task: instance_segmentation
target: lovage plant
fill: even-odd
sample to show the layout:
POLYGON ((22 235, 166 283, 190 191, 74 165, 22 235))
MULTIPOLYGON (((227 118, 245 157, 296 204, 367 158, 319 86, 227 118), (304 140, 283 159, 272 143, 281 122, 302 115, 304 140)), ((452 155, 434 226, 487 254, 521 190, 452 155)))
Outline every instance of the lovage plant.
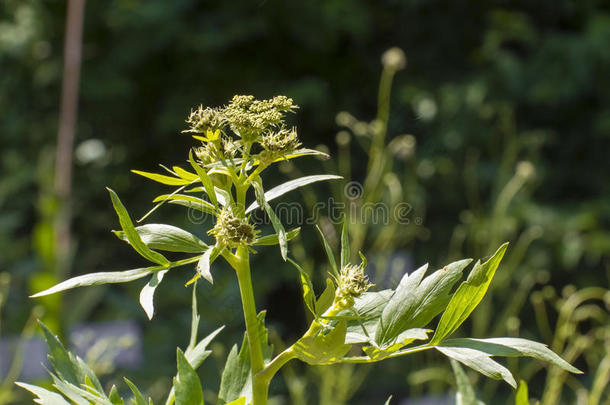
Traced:
MULTIPOLYGON (((351 252, 346 220, 343 225, 339 261, 322 234, 322 246, 328 257, 331 271, 324 291, 316 297, 309 275, 289 256, 288 241, 299 233, 299 228, 287 231, 270 205, 270 201, 296 188, 319 181, 338 179, 332 175, 305 176, 265 191, 262 174, 274 163, 303 156, 321 156, 320 152, 301 148, 296 129, 285 126, 285 115, 298 107, 289 98, 281 96, 259 101, 250 96, 235 96, 228 105, 220 108, 196 108, 188 117, 188 132, 202 144, 188 152, 190 170, 175 166, 166 174, 136 173, 176 189, 155 198, 155 209, 165 203, 177 204, 215 216, 215 225, 207 231, 213 243, 207 243, 191 233, 170 225, 149 224, 136 227, 116 193, 108 190, 122 229, 115 234, 151 263, 150 267, 118 272, 94 273, 72 278, 34 296, 42 296, 81 286, 132 281, 149 277, 140 294, 140 303, 150 319, 154 315, 153 295, 167 272, 181 266, 196 264, 194 277, 184 279, 193 289, 193 318, 190 343, 184 351, 177 349, 177 373, 165 404, 204 404, 204 395, 196 370, 210 353, 206 348, 221 327, 199 342, 197 338, 198 320, 195 289, 198 278, 213 282, 212 268, 215 260, 225 260, 235 272, 241 295, 246 331, 241 348, 234 346, 227 358, 218 392, 218 404, 266 405, 271 380, 286 363, 294 359, 320 366, 338 363, 371 363, 433 349, 491 378, 502 379, 514 387, 516 382, 509 370, 493 360, 493 356, 528 356, 547 361, 574 373, 580 372, 541 344, 519 338, 449 339, 468 317, 483 298, 507 248, 505 243, 487 260, 476 262, 467 278, 455 289, 471 259, 451 263, 425 277, 427 264, 403 277, 396 288, 376 291, 365 274, 367 262, 363 253, 359 263, 350 263, 351 252), (268 333, 264 323, 265 311, 257 312, 251 277, 250 257, 260 245, 279 245, 281 257, 295 267, 302 287, 304 303, 313 319, 305 334, 279 354, 267 342, 268 333), (257 209, 265 210, 276 233, 262 236, 249 215, 257 209), (180 252, 193 255, 177 261, 170 261, 160 251, 180 252), (431 324, 439 314, 440 319, 433 330, 431 324)), ((82 360, 68 352, 52 333, 43 326, 50 351, 54 392, 24 383, 19 384, 34 393, 41 404, 125 404, 114 386, 107 394, 96 376, 82 360)), ((126 380, 133 394, 133 403, 140 405, 151 403, 134 384, 126 380)))

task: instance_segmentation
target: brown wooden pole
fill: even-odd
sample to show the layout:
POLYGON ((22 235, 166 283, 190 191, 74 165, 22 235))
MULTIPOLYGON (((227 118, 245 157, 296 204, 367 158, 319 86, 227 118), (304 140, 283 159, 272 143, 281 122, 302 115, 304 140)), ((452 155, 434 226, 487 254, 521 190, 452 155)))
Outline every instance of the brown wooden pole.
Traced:
POLYGON ((78 114, 79 84, 81 63, 83 27, 85 4, 85 0, 68 0, 66 23, 66 29, 64 45, 64 63, 56 154, 55 169, 55 191, 58 199, 59 209, 55 225, 55 249, 57 260, 57 275, 62 279, 66 272, 70 255, 71 241, 70 225, 71 221, 71 208, 70 203, 72 187, 72 174, 74 141, 78 114))

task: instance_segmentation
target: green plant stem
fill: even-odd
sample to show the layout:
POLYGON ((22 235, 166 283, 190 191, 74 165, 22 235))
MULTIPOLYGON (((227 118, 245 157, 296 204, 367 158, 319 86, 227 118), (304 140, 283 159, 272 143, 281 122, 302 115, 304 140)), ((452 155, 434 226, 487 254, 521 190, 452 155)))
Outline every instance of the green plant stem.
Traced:
POLYGON ((418 352, 428 350, 434 348, 434 345, 427 344, 418 346, 411 348, 394 352, 385 357, 373 361, 370 357, 366 356, 361 356, 347 357, 341 360, 339 363, 371 363, 381 361, 386 359, 398 357, 404 355, 418 352))
POLYGON ((250 352, 250 359, 252 376, 253 405, 266 405, 268 392, 269 382, 260 376, 259 373, 264 367, 264 361, 261 344, 259 323, 258 321, 250 271, 248 250, 246 246, 241 246, 237 249, 238 265, 235 269, 237 275, 242 303, 250 352))
POLYGON ((275 357, 258 375, 261 379, 269 384, 274 375, 289 361, 297 357, 293 349, 293 346, 291 346, 285 350, 275 357))
MULTIPOLYGON (((259 373, 257 377, 267 384, 269 384, 274 375, 289 361, 297 357, 297 356, 294 350, 294 344, 293 344, 278 355, 259 373)), ((322 317, 313 321, 307 331, 303 336, 304 337, 312 336, 323 328, 329 321, 324 319, 324 317, 331 317, 337 314, 341 309, 338 305, 331 306, 322 317)))

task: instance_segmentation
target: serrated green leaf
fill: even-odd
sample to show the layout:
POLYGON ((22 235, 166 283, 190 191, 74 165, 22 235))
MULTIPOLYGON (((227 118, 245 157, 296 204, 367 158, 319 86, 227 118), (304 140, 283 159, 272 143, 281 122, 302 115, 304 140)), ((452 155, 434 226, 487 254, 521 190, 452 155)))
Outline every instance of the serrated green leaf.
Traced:
POLYGON ((123 283, 137 280, 146 276, 159 269, 156 266, 154 267, 143 268, 124 271, 91 273, 66 280, 48 289, 35 294, 30 297, 34 298, 39 297, 83 286, 90 286, 115 283, 123 283))
POLYGON ((313 286, 309 275, 294 261, 288 257, 288 260, 299 272, 300 279, 303 292, 303 296, 304 302, 306 306, 313 315, 316 316, 315 307, 315 295, 313 290, 313 286))
POLYGON ((322 316, 331 306, 334 300, 335 294, 335 286, 333 282, 330 278, 326 278, 326 287, 322 293, 315 302, 315 312, 317 316, 322 316))
POLYGON ((219 393, 218 405, 225 405, 243 396, 251 400, 252 395, 251 392, 250 362, 247 338, 244 338, 241 348, 238 353, 237 345, 234 345, 228 355, 222 375, 219 393))
POLYGON ((20 382, 16 382, 15 384, 22 388, 28 390, 38 397, 33 401, 42 405, 71 405, 63 396, 38 386, 32 385, 26 383, 20 382))
POLYGON ((214 186, 212 181, 208 175, 205 169, 201 167, 198 163, 196 163, 193 157, 192 148, 189 152, 189 162, 196 172, 210 200, 215 207, 217 207, 218 203, 215 190, 214 191, 214 186))
POLYGON ((123 231, 131 246, 143 257, 152 262, 162 265, 169 265, 170 262, 161 254, 152 250, 144 243, 136 230, 130 217, 126 209, 115 192, 107 187, 110 194, 113 206, 117 214, 123 231))
MULTIPOLYGON (((225 364, 221 379, 221 382, 218 397, 218 405, 225 405, 242 397, 245 397, 248 404, 252 401, 252 380, 250 364, 250 353, 247 335, 245 333, 239 353, 236 345, 233 346, 225 364)), ((265 311, 261 311, 257 316, 259 331, 258 335, 263 354, 264 360, 270 360, 274 349, 268 345, 268 332, 264 325, 265 311)))
MULTIPOLYGON (((271 234, 273 235, 267 235, 258 238, 251 244, 257 246, 264 246, 277 245, 279 242, 278 234, 271 234)), ((301 228, 299 227, 286 232, 287 241, 294 239, 299 233, 301 228)))
POLYGON ((133 400, 134 404, 135 405, 147 405, 147 402, 144 396, 140 391, 135 384, 125 377, 124 376, 124 380, 130 389, 134 396, 133 400))
POLYGON ((527 384, 524 380, 520 380, 518 389, 516 393, 515 404, 516 405, 530 405, 529 398, 528 388, 527 384))
POLYGON ((484 296, 498 267, 509 243, 505 243, 496 251, 492 257, 482 264, 478 261, 469 275, 466 281, 462 282, 452 297, 442 317, 430 344, 437 344, 450 335, 464 322, 480 302, 484 296))
MULTIPOLYGON (((76 405, 89 405, 91 400, 98 400, 97 396, 71 383, 69 383, 52 373, 50 373, 53 381, 53 387, 59 392, 67 398, 76 405)), ((100 400, 93 403, 100 403, 100 405, 108 405, 110 401, 106 402, 101 397, 100 400)))
POLYGON ((153 300, 155 291, 157 287, 162 281, 164 276, 168 270, 163 270, 154 273, 148 283, 142 288, 139 299, 141 305, 150 320, 153 318, 154 312, 154 304, 153 300))
POLYGON ((78 402, 78 397, 82 395, 80 386, 86 385, 105 396, 103 393, 103 389, 99 380, 91 368, 79 357, 74 355, 67 351, 57 336, 50 331, 42 321, 38 321, 43 332, 44 338, 49 350, 48 357, 54 370, 58 377, 51 373, 57 387, 61 385, 67 384, 66 388, 71 388, 66 392, 62 392, 71 399, 78 402), (69 396, 76 391, 75 397, 69 396))
MULTIPOLYGON (((193 369, 196 370, 212 352, 207 350, 207 346, 219 332, 225 328, 222 325, 221 327, 212 332, 198 343, 194 344, 189 343, 189 345, 184 353, 185 357, 193 369)), ((173 385, 166 401, 166 405, 174 404, 175 399, 175 388, 173 385)), ((196 327, 191 330, 195 334, 191 336, 191 340, 196 339, 196 327)), ((196 324, 199 320, 195 317, 192 319, 197 319, 196 324)), ((194 287, 193 291, 195 291, 194 287)))
POLYGON ((37 321, 43 332, 45 341, 48 347, 49 351, 48 357, 53 368, 60 377, 68 382, 77 386, 80 385, 81 381, 78 377, 75 363, 57 336, 50 331, 42 321, 37 321))
POLYGON ((192 348, 188 348, 185 352, 185 356, 193 368, 196 370, 211 353, 207 348, 210 342, 223 330, 225 326, 221 326, 207 336, 198 343, 192 348))
POLYGON ((293 347, 295 353, 300 360, 311 365, 331 364, 340 360, 350 350, 351 345, 345 344, 346 322, 341 319, 331 331, 326 334, 320 333, 315 336, 309 336, 303 337, 296 342, 293 347))
POLYGON ((50 374, 53 380, 53 384, 56 389, 67 397, 77 405, 88 405, 91 403, 98 405, 113 405, 102 390, 96 390, 91 388, 91 386, 87 386, 84 382, 81 384, 82 388, 66 381, 60 378, 51 372, 50 374))
POLYGON ((174 381, 176 400, 176 405, 203 405, 204 401, 202 389, 198 375, 185 357, 182 351, 178 347, 177 352, 177 375, 174 381))
MULTIPOLYGON (((296 189, 316 182, 343 178, 341 176, 331 175, 312 175, 310 176, 305 176, 297 179, 291 180, 273 188, 264 193, 265 199, 268 202, 276 198, 296 189)), ((245 210, 246 214, 253 211, 260 206, 260 202, 255 201, 245 210)))
POLYGON ((381 346, 393 341, 402 331, 414 328, 424 328, 429 322, 446 308, 451 298, 449 294, 456 282, 461 278, 463 269, 470 263, 471 259, 467 259, 452 263, 424 278, 423 277, 427 268, 427 264, 411 274, 404 276, 392 297, 383 311, 376 330, 375 341, 381 346))
POLYGON ((324 248, 328 258, 331 269, 334 275, 338 278, 339 274, 334 255, 330 246, 324 234, 320 228, 320 227, 316 225, 316 228, 318 231, 322 240, 324 248))
POLYGON ((476 339, 470 338, 450 339, 443 342, 440 346, 469 348, 484 352, 491 356, 514 357, 530 357, 551 363, 567 371, 578 374, 582 374, 582 372, 568 363, 543 344, 529 340, 520 338, 512 338, 504 337, 502 338, 476 339))
POLYGON ((508 369, 491 359, 489 355, 483 352, 469 348, 436 346, 436 349, 445 355, 463 364, 488 377, 499 380, 502 379, 514 388, 517 388, 516 381, 508 369))
POLYGON ((168 176, 155 173, 146 172, 138 170, 130 170, 134 173, 152 180, 166 185, 179 186, 191 184, 193 182, 181 178, 168 176))
MULTIPOLYGON (((207 249, 208 245, 202 241, 196 236, 189 232, 175 226, 163 224, 146 224, 135 228, 142 240, 149 248, 167 251, 187 253, 200 253, 207 249)), ((122 231, 112 231, 121 240, 128 242, 124 232, 122 231)))

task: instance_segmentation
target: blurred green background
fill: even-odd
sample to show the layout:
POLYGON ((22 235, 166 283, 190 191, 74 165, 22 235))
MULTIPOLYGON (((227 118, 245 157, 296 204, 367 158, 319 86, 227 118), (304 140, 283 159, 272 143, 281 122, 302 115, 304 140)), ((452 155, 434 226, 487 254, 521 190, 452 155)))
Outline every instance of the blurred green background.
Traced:
MULTIPOLYGON (((143 262, 109 232, 118 225, 104 186, 112 186, 136 218, 146 213, 158 186, 128 172, 133 168, 155 172, 157 164, 182 164, 193 140, 179 132, 191 107, 200 104, 213 106, 225 103, 235 94, 252 94, 261 99, 285 93, 301 107, 293 121, 305 146, 327 145, 333 158, 349 164, 351 179, 362 182, 367 174, 367 127, 376 116, 382 53, 394 45, 405 51, 409 63, 394 78, 386 142, 389 159, 396 159, 391 179, 401 185, 401 198, 413 207, 412 221, 379 247, 374 231, 362 241, 365 254, 406 257, 413 266, 429 262, 436 267, 463 256, 488 256, 501 241, 511 241, 506 262, 486 299, 465 329, 473 338, 515 334, 545 342, 586 372, 583 376, 565 376, 524 362, 510 366, 530 382, 530 396, 546 399, 546 403, 609 403, 610 348, 610 158, 610 3, 602 1, 539 1, 535 2, 382 0, 266 1, 199 2, 194 0, 114 0, 86 3, 71 207, 73 247, 67 267, 58 268, 53 233, 59 205, 53 187, 67 2, 54 0, 1 0, 0 15, 0 337, 29 336, 35 329, 32 319, 40 314, 50 327, 64 337, 78 323, 133 319, 142 329, 144 359, 135 370, 108 369, 105 379, 110 383, 125 374, 156 397, 164 392, 173 373, 175 346, 187 344, 190 318, 189 296, 183 285, 192 275, 189 268, 170 273, 158 292, 155 319, 149 323, 137 302, 139 284, 90 288, 34 302, 26 296, 73 274, 136 268, 143 262)), ((390 392, 399 401, 443 396, 455 388, 449 366, 437 356, 421 354, 410 360, 395 360, 360 372, 333 370, 333 382, 324 371, 295 366, 273 388, 278 403, 370 404, 383 402, 390 392)), ((306 326, 294 270, 282 262, 275 249, 266 249, 256 256, 254 275, 259 307, 269 308, 267 319, 279 342, 295 338, 306 326)), ((199 288, 203 333, 208 333, 224 322, 229 326, 217 341, 213 359, 200 371, 204 387, 212 392, 218 388, 218 371, 230 346, 241 339, 239 296, 232 275, 219 266, 216 285, 199 288)), ((294 254, 307 259, 318 282, 323 283, 323 258, 312 227, 306 227, 294 254)), ((205 237, 205 228, 191 222, 180 208, 168 207, 155 213, 149 221, 172 223, 205 237)), ((512 400, 510 387, 478 380, 481 396, 490 402, 512 400)), ((2 375, 0 403, 28 403, 29 395, 13 389, 11 376, 2 375)), ((303 160, 297 167, 286 167, 273 183, 297 170, 307 174, 322 173, 320 162, 303 160)), ((330 188, 316 187, 318 199, 326 199, 330 188)), ((346 168, 325 164, 324 170, 346 173, 346 168)), ((376 266, 390 266, 391 260, 380 260, 376 266)), ((292 199, 317 198, 294 193, 292 199)))

